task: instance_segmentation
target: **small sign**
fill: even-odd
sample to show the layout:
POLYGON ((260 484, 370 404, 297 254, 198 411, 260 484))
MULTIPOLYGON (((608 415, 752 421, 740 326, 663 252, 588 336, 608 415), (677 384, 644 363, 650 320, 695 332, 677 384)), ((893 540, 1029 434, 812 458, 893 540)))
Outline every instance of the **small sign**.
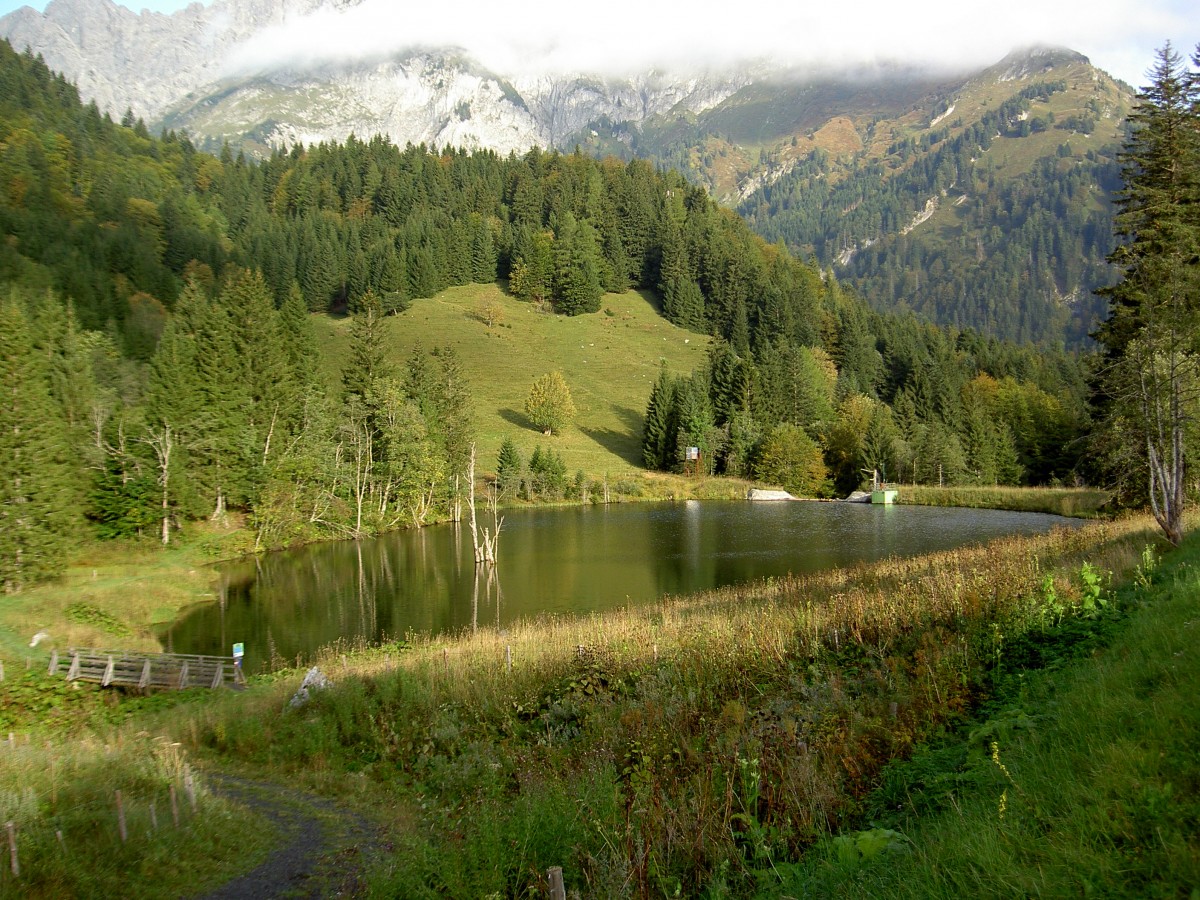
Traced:
POLYGON ((232 654, 235 659, 241 659, 244 655, 244 644, 240 642, 238 643, 234 643, 232 649, 232 654))
POLYGON ((700 456, 700 449, 697 447, 688 447, 686 450, 686 459, 690 461, 698 460, 700 456))

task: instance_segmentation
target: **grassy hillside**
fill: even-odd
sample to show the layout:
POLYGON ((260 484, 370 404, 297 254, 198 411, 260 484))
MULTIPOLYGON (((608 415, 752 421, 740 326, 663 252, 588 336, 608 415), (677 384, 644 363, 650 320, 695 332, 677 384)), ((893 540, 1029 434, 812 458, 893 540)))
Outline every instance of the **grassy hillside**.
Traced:
MULTIPOLYGON (((401 368, 416 348, 452 347, 459 356, 476 393, 477 439, 480 470, 494 472, 498 450, 505 437, 511 437, 526 458, 539 445, 561 453, 569 474, 581 470, 593 478, 619 478, 641 468, 641 427, 650 391, 663 359, 672 374, 687 374, 704 363, 710 338, 676 327, 661 317, 648 295, 634 292, 604 295, 599 314, 566 317, 550 314, 509 296, 493 284, 452 288, 431 299, 419 299, 406 311, 387 320, 391 363, 401 368), (522 410, 534 378, 554 369, 563 372, 579 414, 562 435, 547 437, 531 425, 522 410), (484 322, 483 308, 491 303, 499 309, 499 318, 491 328, 484 322)), ((321 317, 317 321, 330 379, 338 377, 346 347, 350 320, 321 317)))

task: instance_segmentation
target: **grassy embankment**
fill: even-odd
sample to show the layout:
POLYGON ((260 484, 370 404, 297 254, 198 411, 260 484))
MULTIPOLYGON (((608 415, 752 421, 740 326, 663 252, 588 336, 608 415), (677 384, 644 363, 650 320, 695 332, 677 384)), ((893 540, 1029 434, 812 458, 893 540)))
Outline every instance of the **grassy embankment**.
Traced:
POLYGON ((168 883, 155 860, 171 859, 187 885, 209 884, 250 864, 267 836, 248 816, 209 795, 198 777, 196 812, 184 803, 182 828, 169 827, 169 786, 182 798, 191 764, 314 787, 360 805, 388 828, 394 851, 373 876, 381 895, 456 896, 517 895, 536 888, 549 865, 565 866, 568 884, 591 896, 681 894, 797 896, 807 890, 855 895, 1067 893, 1089 882, 1103 895, 1170 893, 1196 875, 1195 667, 1186 643, 1200 604, 1195 541, 1156 571, 1153 531, 1145 520, 1132 520, 722 591, 597 618, 529 623, 496 633, 328 655, 323 664, 337 684, 302 712, 284 711, 299 671, 258 679, 246 693, 125 698, 24 673, 0 685, 7 728, 17 730, 16 748, 0 748, 0 814, 17 824, 22 882, 3 876, 0 891, 15 895, 86 895, 119 884, 127 895, 159 895, 168 883), (131 840, 118 840, 112 789, 125 793, 131 840), (1108 572, 1132 574, 1119 594, 1109 590, 1108 572), (246 854, 230 845, 228 835, 255 836, 246 854), (1036 674, 1075 658, 1064 674, 1036 674), (1118 645, 1092 660, 1090 653, 1111 639, 1118 645), (149 803, 157 803, 158 831, 149 826, 149 803))
POLYGON ((1200 655, 1196 651, 1196 631, 1200 626, 1200 541, 1194 533, 1158 572, 1145 562, 1116 600, 1128 613, 1127 621, 1080 630, 1076 640, 1014 647, 1018 655, 998 679, 994 699, 971 728, 919 748, 912 758, 889 767, 872 797, 870 811, 876 823, 902 834, 895 852, 856 852, 830 841, 810 858, 804 884, 815 895, 834 897, 932 898, 1041 896, 1196 897, 1200 884, 1200 709, 1195 700, 1200 683, 1200 655), (1043 656, 1046 671, 1030 672, 1021 665, 1037 651, 1043 656))
POLYGON ((899 485, 898 502, 903 504, 1007 510, 1023 512, 1041 512, 1070 517, 1097 517, 1113 499, 1111 492, 1089 488, 1024 487, 1002 486, 974 486, 942 487, 922 485, 899 485))
MULTIPOLYGON (((872 858, 914 850, 895 818, 950 802, 998 817, 999 790, 1009 789, 1000 827, 1055 828, 1062 811, 1032 795, 1034 782, 1022 780, 1020 731, 1052 736, 1043 699, 1012 687, 1041 681, 1033 672, 1100 646, 1126 619, 1171 602, 1197 605, 1194 571, 1177 565, 1163 588, 1152 587, 1155 536, 1145 521, 1127 521, 947 553, 678 599, 604 618, 526 624, 506 633, 387 647, 325 661, 338 685, 301 714, 279 713, 295 679, 259 686, 250 695, 182 709, 168 724, 174 734, 220 768, 234 763, 362 800, 392 828, 395 854, 375 875, 383 895, 454 896, 518 895, 536 888, 549 865, 564 865, 568 882, 588 895, 796 895, 814 885, 855 892, 867 872, 885 892, 889 872, 872 858), (1141 584, 1114 595, 1108 586, 1109 573, 1140 573, 1141 584), (889 766, 915 752, 927 782, 889 766), (892 831, 867 827, 887 815, 892 831)), ((1190 877, 1188 831, 1163 833, 1174 853, 1158 853, 1155 826, 1175 826, 1194 804, 1194 783, 1157 786, 1152 827, 1089 832, 1084 849, 1062 840, 1057 852, 1096 856, 1115 832, 1128 849, 1122 863, 1096 876, 1107 892, 1134 895, 1190 877)), ((1176 758, 1195 737, 1195 724, 1167 705, 1151 705, 1142 723, 1162 733, 1182 723, 1189 730, 1164 744, 1163 770, 1191 765, 1176 758)), ((1062 858, 1058 882, 1021 862, 1019 851, 1007 864, 1028 884, 1062 885, 1073 864, 1062 858)), ((987 879, 965 856, 944 891, 987 879)), ((1127 697, 1114 693, 1099 700, 1110 720, 1122 721, 1127 697)), ((1101 710, 1079 706, 1080 721, 1055 726, 1074 731, 1101 719, 1101 710)), ((1076 765, 1057 778, 1087 780, 1090 773, 1076 765)), ((956 850, 948 849, 938 863, 954 870, 956 850)))

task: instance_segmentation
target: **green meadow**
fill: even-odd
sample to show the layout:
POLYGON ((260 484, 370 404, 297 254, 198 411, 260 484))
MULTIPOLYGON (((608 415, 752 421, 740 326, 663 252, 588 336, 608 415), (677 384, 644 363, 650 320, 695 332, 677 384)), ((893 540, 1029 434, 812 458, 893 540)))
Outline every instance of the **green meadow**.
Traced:
MULTIPOLYGON (((387 320, 391 363, 402 368, 416 349, 452 348, 460 358, 476 397, 477 441, 481 472, 493 471, 502 440, 511 436, 526 460, 536 446, 553 449, 563 457, 569 474, 581 470, 593 478, 621 478, 642 470, 640 441, 647 400, 663 361, 672 374, 688 374, 705 362, 709 338, 672 325, 662 317, 647 293, 604 294, 599 314, 564 317, 511 297, 495 285, 471 285, 449 289, 430 299, 416 299, 408 310, 387 320), (564 375, 578 413, 561 435, 546 437, 524 416, 524 403, 535 378, 555 369, 564 375), (487 323, 488 307, 494 307, 492 325, 487 323)), ((336 380, 347 344, 348 319, 317 318, 327 375, 336 380)))

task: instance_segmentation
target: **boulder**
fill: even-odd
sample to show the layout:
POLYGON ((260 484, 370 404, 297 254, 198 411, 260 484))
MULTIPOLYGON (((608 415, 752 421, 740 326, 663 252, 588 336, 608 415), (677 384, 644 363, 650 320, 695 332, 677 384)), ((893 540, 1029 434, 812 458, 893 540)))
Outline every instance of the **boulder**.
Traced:
POLYGON ((314 666, 308 670, 300 686, 288 704, 289 708, 299 708, 306 704, 310 699, 311 692, 326 689, 332 686, 333 682, 329 680, 319 668, 314 666))
POLYGON ((796 498, 786 491, 778 490, 750 489, 747 493, 747 499, 753 501, 772 501, 795 500, 796 498))

